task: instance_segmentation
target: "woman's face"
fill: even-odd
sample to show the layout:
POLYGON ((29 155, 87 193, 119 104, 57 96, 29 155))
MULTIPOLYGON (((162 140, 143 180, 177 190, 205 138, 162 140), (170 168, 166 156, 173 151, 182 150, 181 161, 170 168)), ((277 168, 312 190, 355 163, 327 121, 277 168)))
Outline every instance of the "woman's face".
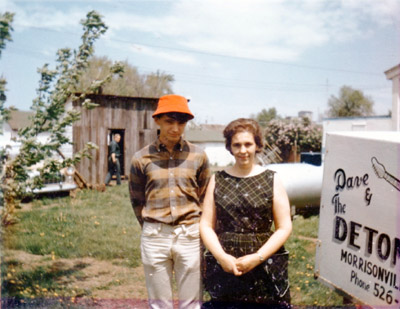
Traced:
POLYGON ((246 131, 242 131, 235 134, 232 138, 231 147, 231 151, 236 160, 236 164, 243 167, 253 165, 255 160, 255 155, 257 150, 257 146, 255 142, 254 137, 252 133, 246 131))

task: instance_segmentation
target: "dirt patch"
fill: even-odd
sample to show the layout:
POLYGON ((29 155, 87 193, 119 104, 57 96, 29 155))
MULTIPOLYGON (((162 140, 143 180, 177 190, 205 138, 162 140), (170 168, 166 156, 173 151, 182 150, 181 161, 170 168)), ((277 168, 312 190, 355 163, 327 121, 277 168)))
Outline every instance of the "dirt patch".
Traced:
POLYGON ((316 247, 318 244, 318 239, 309 237, 304 237, 306 236, 297 235, 299 236, 295 236, 299 239, 309 241, 309 243, 305 248, 305 249, 308 253, 313 254, 315 253, 316 247))
POLYGON ((132 268, 119 265, 122 261, 102 261, 87 257, 71 259, 56 258, 51 256, 40 256, 31 254, 21 251, 11 250, 7 250, 3 258, 3 262, 11 262, 24 271, 32 271, 41 267, 50 271, 61 275, 57 279, 57 283, 63 286, 66 290, 79 291, 85 295, 70 295, 76 297, 76 302, 84 304, 89 302, 100 307, 117 308, 121 305, 121 307, 142 308, 146 308, 146 303, 147 295, 143 270, 143 267, 132 268))

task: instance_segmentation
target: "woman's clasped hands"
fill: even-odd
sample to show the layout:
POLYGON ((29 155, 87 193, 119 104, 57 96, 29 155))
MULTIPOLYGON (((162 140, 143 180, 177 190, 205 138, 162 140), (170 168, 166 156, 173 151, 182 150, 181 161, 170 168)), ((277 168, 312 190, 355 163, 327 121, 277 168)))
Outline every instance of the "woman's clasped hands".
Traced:
POLYGON ((224 271, 230 273, 234 274, 236 276, 240 276, 250 271, 261 263, 258 255, 255 253, 256 254, 251 254, 236 258, 234 256, 227 254, 223 255, 225 256, 219 260, 219 262, 224 271))

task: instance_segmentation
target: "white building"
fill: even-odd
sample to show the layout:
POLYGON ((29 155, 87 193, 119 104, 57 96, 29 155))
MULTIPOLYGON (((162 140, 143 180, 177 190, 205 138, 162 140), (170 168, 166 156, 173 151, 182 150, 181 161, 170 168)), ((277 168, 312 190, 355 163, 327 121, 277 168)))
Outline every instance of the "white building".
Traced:
POLYGON ((392 114, 385 116, 353 117, 341 118, 327 118, 323 119, 323 130, 322 153, 325 153, 325 137, 327 132, 352 131, 400 131, 400 109, 399 105, 400 103, 399 91, 400 79, 400 64, 385 72, 386 78, 392 81, 392 114))
POLYGON ((3 122, 2 133, 0 141, 0 149, 3 149, 7 147, 7 154, 13 157, 17 155, 21 144, 12 140, 18 136, 18 130, 23 127, 28 126, 30 121, 29 118, 32 114, 32 112, 27 111, 12 110, 10 113, 10 119, 3 122))
POLYGON ((399 91, 400 85, 400 64, 390 69, 385 72, 386 78, 392 81, 392 125, 393 131, 400 131, 400 89, 399 91))
POLYGON ((234 157, 226 150, 225 145, 225 140, 221 129, 206 129, 199 128, 195 129, 190 129, 186 130, 184 135, 186 139, 192 143, 197 145, 204 149, 209 159, 210 165, 223 167, 234 163, 234 157))
MULTIPOLYGON (((10 110, 10 119, 3 122, 2 132, 0 142, 0 148, 2 149, 7 148, 7 154, 12 157, 14 157, 19 153, 20 143, 13 140, 18 137, 18 130, 22 128, 26 127, 30 125, 30 118, 34 113, 30 111, 10 110)), ((61 152, 65 157, 69 158, 72 157, 72 145, 68 144, 62 145, 61 152)), ((36 137, 38 142, 44 144, 48 143, 49 133, 42 133, 36 137)), ((72 137, 72 128, 68 128, 66 134, 71 140, 72 137)))

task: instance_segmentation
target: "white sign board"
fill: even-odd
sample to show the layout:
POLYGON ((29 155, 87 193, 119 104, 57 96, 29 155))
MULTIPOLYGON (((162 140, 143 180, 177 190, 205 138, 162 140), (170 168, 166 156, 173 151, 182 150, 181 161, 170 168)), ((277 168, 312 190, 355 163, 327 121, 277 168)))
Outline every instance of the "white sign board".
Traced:
POLYGON ((320 213, 319 232, 319 243, 317 247, 315 275, 322 281, 370 306, 389 306, 400 307, 400 132, 348 132, 327 134, 327 139, 320 213))

